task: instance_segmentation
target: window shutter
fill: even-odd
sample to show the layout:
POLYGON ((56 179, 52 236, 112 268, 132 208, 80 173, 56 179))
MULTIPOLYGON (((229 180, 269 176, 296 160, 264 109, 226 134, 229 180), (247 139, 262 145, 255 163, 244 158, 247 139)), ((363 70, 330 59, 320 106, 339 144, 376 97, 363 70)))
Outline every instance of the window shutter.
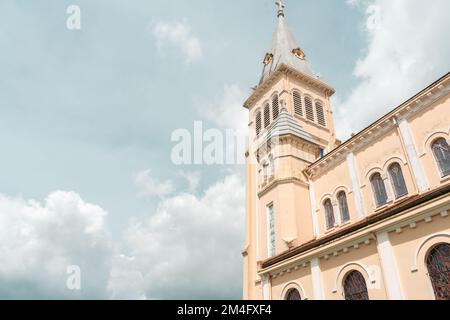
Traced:
POLYGON ((439 139, 433 143, 432 148, 435 157, 439 167, 442 177, 446 177, 446 176, 450 175, 450 150, 449 146, 447 142, 444 138, 439 139))
POLYGON ((394 163, 396 164, 391 165, 388 170, 392 185, 393 185, 394 190, 396 198, 400 198, 408 193, 406 185, 402 171, 400 166, 398 163, 394 163))
POLYGON ((303 109, 301 97, 300 93, 299 93, 296 91, 294 91, 293 94, 294 107, 294 111, 296 115, 303 116, 303 109))
POLYGON ((319 124, 320 125, 325 127, 326 125, 325 117, 324 113, 324 109, 322 104, 321 102, 317 102, 316 104, 316 108, 317 120, 319 124))
POLYGON ((325 216, 326 220, 326 228, 329 229, 333 228, 335 225, 335 220, 333 208, 332 204, 330 199, 327 199, 324 203, 325 216))
POLYGON ((344 223, 349 221, 350 219, 350 218, 347 199, 346 195, 344 191, 342 191, 338 194, 339 210, 340 208, 341 221, 344 223))
POLYGON ((261 113, 259 110, 256 115, 255 126, 256 124, 256 134, 259 135, 259 132, 260 134, 262 124, 261 113))
POLYGON ((270 122, 270 108, 269 104, 265 104, 267 105, 264 108, 264 128, 267 128, 270 124, 271 120, 270 122))
POLYGON ((272 105, 273 111, 273 120, 277 119, 279 115, 279 102, 278 95, 275 95, 273 98, 272 105))
POLYGON ((305 104, 306 114, 306 118, 311 121, 314 121, 314 113, 313 106, 311 98, 307 97, 305 97, 305 104))

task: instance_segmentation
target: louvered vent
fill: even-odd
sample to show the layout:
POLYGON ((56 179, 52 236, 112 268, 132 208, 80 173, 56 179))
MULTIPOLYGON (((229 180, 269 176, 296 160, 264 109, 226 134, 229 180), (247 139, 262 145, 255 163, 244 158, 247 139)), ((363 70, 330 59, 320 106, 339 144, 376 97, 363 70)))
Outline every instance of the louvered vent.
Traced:
POLYGON ((258 136, 261 131, 262 121, 261 116, 261 112, 258 111, 256 115, 256 121, 255 119, 256 127, 256 133, 258 136))
POLYGON ((294 91, 293 95, 294 105, 294 111, 296 115, 303 116, 303 109, 301 97, 300 93, 294 91))
POLYGON ((316 103, 316 108, 317 120, 320 125, 325 127, 326 125, 326 123, 325 118, 323 105, 319 102, 316 103))
POLYGON ((270 107, 268 103, 264 108, 264 128, 267 128, 270 124, 270 107))
POLYGON ((277 119, 279 115, 279 104, 278 95, 275 95, 273 98, 272 104, 273 112, 273 120, 277 119))
POLYGON ((314 113, 313 106, 311 98, 307 97, 305 97, 305 104, 306 114, 306 118, 311 121, 314 121, 314 113))

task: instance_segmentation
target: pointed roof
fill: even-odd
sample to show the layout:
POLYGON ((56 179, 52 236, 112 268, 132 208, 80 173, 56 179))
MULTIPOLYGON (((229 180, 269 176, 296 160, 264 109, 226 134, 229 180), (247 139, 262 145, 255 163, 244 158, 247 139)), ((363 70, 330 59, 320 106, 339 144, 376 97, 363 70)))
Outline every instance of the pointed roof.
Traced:
POLYGON ((303 52, 286 24, 284 14, 284 5, 279 1, 277 4, 279 8, 277 13, 278 17, 278 21, 271 43, 269 51, 264 60, 264 66, 260 82, 260 84, 266 80, 282 63, 304 74, 317 78, 311 70, 303 52))

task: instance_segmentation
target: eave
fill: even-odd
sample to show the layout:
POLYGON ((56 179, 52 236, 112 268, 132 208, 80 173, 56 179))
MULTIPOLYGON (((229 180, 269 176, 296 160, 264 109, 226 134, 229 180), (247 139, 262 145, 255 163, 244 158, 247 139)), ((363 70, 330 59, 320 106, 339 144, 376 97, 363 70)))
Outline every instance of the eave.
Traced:
POLYGON ((255 104, 273 85, 281 76, 286 74, 294 77, 312 86, 313 87, 325 92, 328 96, 332 96, 335 92, 335 89, 318 79, 308 75, 300 72, 290 67, 285 64, 280 64, 263 83, 258 86, 250 96, 244 103, 244 108, 251 109, 255 104))
POLYGON ((369 143, 394 127, 400 119, 405 119, 422 110, 427 106, 446 95, 450 92, 450 71, 448 73, 409 99, 381 118, 377 120, 330 152, 322 158, 309 166, 305 171, 308 176, 312 176, 329 167, 329 165, 343 161, 348 153, 359 149, 369 143))
POLYGON ((284 262, 290 259, 293 259, 321 247, 350 235, 358 231, 376 224, 414 208, 449 194, 450 192, 450 184, 440 187, 421 195, 414 195, 391 207, 387 208, 376 214, 372 215, 345 228, 320 238, 301 245, 262 262, 260 272, 266 272, 266 270, 284 262))

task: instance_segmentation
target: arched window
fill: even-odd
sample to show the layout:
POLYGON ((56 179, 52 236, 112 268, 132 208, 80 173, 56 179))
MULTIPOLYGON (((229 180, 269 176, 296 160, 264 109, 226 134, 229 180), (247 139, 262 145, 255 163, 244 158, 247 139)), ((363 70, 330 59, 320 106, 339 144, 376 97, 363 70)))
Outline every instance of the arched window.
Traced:
POLYGON ((316 103, 316 110, 317 120, 320 125, 325 127, 326 125, 324 110, 322 103, 319 101, 317 102, 316 103))
POLYGON ((289 289, 286 295, 285 300, 301 300, 301 296, 298 290, 294 288, 290 288, 292 289, 289 289))
POLYGON ((303 108, 301 96, 299 92, 295 91, 293 92, 294 110, 294 111, 296 115, 303 116, 303 108))
POLYGON ((333 228, 335 225, 335 220, 333 208, 332 204, 330 199, 327 199, 324 203, 323 205, 324 207, 326 223, 326 228, 329 229, 333 228))
POLYGON ((279 115, 279 102, 278 95, 276 95, 273 97, 272 104, 273 112, 272 110, 273 116, 273 120, 277 119, 279 115))
POLYGON ((385 205, 387 202, 387 195, 385 187, 384 182, 380 174, 381 173, 374 173, 370 179, 370 180, 375 198, 376 202, 376 206, 379 207, 385 205))
POLYGON ((395 163, 390 166, 388 170, 390 177, 390 179, 394 189, 395 195, 397 199, 408 194, 407 188, 406 185, 402 171, 400 165, 397 163, 395 163))
POLYGON ((432 283, 433 289, 437 300, 450 300, 450 244, 444 243, 436 246, 430 251, 427 257, 426 262, 429 277, 432 283))
POLYGON ((262 126, 261 112, 259 110, 256 115, 255 123, 256 129, 256 133, 258 136, 261 130, 262 126))
POLYGON ((369 300, 368 292, 366 282, 363 276, 359 271, 353 270, 347 274, 344 280, 343 286, 344 290, 345 300, 369 300))
POLYGON ((446 176, 450 175, 450 150, 449 146, 447 142, 444 138, 441 138, 437 140, 432 144, 432 149, 440 170, 442 177, 446 177, 446 176))
POLYGON ((270 122, 270 108, 269 104, 266 104, 264 108, 264 128, 267 128, 270 124, 271 120, 270 122))
POLYGON ((350 219, 349 211, 348 206, 346 194, 344 191, 342 191, 338 193, 337 197, 339 205, 340 214, 342 223, 348 222, 350 219))
POLYGON ((306 118, 311 121, 314 121, 314 113, 312 101, 310 97, 305 97, 305 102, 306 118))

